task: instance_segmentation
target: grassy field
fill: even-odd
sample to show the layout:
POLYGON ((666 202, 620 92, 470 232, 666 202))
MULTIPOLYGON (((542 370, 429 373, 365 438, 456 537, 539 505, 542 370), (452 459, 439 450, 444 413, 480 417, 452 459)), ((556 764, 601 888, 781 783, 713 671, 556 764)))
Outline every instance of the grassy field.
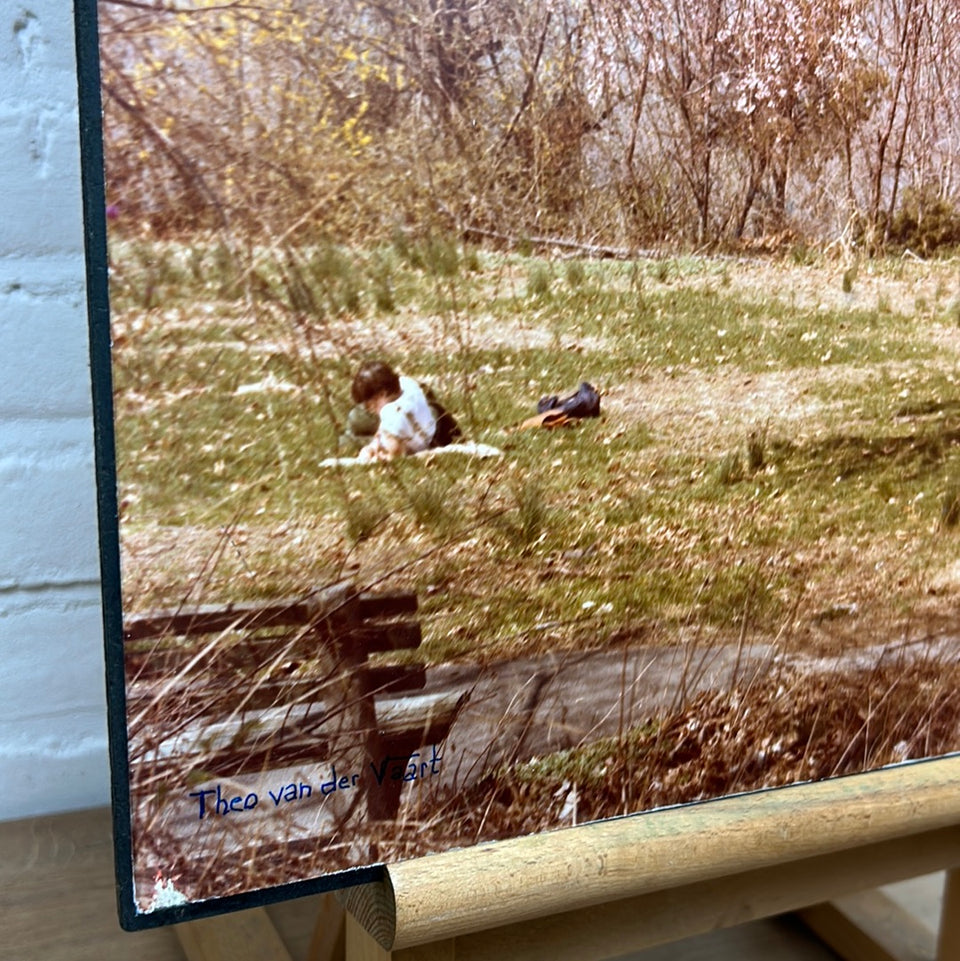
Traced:
POLYGON ((890 259, 851 266, 807 255, 770 261, 681 257, 629 263, 508 255, 398 236, 391 245, 359 252, 329 247, 244 252, 245 271, 222 243, 114 241, 110 252, 125 602, 136 609, 302 593, 349 571, 361 582, 414 587, 420 594, 427 639, 416 656, 436 662, 459 658, 486 660, 565 648, 698 638, 718 643, 756 637, 811 651, 950 630, 960 581, 955 527, 960 513, 959 262, 890 259), (505 457, 492 461, 448 457, 363 469, 320 469, 319 460, 336 453, 354 369, 374 355, 433 385, 473 439, 499 445, 505 457), (602 390, 603 417, 557 431, 512 431, 543 395, 570 393, 583 378, 602 390))
MULTIPOLYGON (((565 750, 488 766, 470 783, 410 793, 395 825, 351 823, 348 836, 369 841, 384 860, 730 793, 841 774, 956 749, 957 681, 955 610, 960 589, 960 302, 959 261, 884 260, 851 265, 808 255, 771 260, 672 258, 631 263, 509 255, 399 237, 381 249, 350 251, 330 247, 242 252, 246 270, 219 241, 178 244, 114 239, 110 255, 124 603, 131 610, 301 595, 348 573, 362 585, 417 590, 425 642, 395 659, 475 661, 496 677, 502 659, 638 646, 681 651, 691 665, 726 643, 736 664, 752 644, 784 655, 731 675, 723 690, 687 688, 662 710, 640 704, 614 735, 589 736, 565 750), (378 356, 435 387, 472 439, 498 445, 504 456, 486 461, 450 455, 365 468, 320 467, 338 448, 353 372, 362 360, 378 356), (602 391, 602 417, 557 430, 514 430, 544 395, 571 393, 584 378, 602 391)), ((342 845, 312 837, 244 837, 231 855, 201 863, 177 835, 178 806, 162 790, 137 793, 134 819, 139 883, 149 892, 158 868, 196 899, 313 876, 354 863, 342 845)), ((158 698, 156 726, 169 732, 179 700, 158 698)), ((624 689, 595 692, 615 704, 633 697, 624 689)))

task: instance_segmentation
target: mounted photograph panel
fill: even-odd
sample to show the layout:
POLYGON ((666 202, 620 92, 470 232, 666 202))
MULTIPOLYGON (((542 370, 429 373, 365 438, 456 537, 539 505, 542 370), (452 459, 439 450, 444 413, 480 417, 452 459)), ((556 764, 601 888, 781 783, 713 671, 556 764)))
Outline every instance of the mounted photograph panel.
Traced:
POLYGON ((956 163, 935 133, 954 125, 956 24, 915 13, 916 45, 897 44, 895 3, 780 1, 784 16, 755 23, 750 5, 724 0, 702 30, 702 4, 534 2, 287 0, 267 6, 196 1, 165 5, 85 0, 77 6, 92 345, 120 914, 125 928, 148 927, 380 878, 384 863, 945 755, 960 748, 956 621, 960 425, 956 163))

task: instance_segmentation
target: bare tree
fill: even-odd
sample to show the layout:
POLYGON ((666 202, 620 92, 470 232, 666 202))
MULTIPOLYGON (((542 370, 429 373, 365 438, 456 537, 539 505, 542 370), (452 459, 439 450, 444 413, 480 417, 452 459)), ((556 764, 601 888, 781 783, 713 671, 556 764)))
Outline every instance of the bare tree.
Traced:
POLYGON ((861 224, 870 245, 882 243, 903 207, 957 204, 960 11, 950 0, 534 0, 353 0, 319 5, 302 0, 165 6, 128 0, 100 0, 109 194, 128 228, 169 232, 217 229, 231 237, 262 234, 296 241, 319 236, 364 244, 393 230, 474 230, 514 237, 547 233, 599 247, 660 242, 706 245, 794 233, 822 239, 848 222, 861 224))

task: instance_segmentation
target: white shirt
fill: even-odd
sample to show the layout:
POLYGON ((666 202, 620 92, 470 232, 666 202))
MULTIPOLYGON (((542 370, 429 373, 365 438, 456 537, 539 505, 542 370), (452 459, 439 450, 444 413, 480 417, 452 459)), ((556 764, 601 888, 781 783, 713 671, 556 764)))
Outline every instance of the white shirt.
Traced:
POLYGON ((386 435, 399 444, 402 451, 407 454, 413 454, 428 448, 434 436, 436 428, 436 420, 424 394, 418 383, 410 377, 400 376, 401 394, 399 398, 384 405, 379 413, 380 421, 378 434, 386 435))

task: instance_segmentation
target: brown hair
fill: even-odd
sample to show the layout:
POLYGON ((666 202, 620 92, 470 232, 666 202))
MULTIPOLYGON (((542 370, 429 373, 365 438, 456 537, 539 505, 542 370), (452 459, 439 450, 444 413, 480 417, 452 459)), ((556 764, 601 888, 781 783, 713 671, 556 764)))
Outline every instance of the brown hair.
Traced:
POLYGON ((401 393, 399 377, 395 371, 387 364, 380 361, 364 364, 354 377, 351 387, 351 395, 355 404, 363 404, 377 396, 384 393, 391 398, 401 393))

